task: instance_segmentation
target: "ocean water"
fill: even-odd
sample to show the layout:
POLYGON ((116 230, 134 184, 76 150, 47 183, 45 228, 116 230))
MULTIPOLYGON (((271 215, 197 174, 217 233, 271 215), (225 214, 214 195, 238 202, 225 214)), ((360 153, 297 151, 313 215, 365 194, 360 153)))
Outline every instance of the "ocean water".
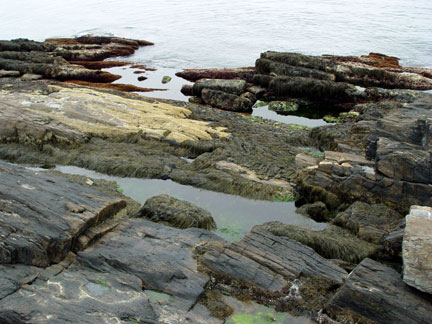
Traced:
POLYGON ((21 37, 40 40, 51 37, 69 37, 89 33, 114 35, 148 40, 154 42, 155 46, 141 49, 131 59, 157 67, 178 69, 204 67, 233 67, 253 65, 260 53, 267 50, 292 51, 310 54, 324 54, 358 55, 377 52, 399 57, 403 65, 432 67, 432 0, 364 0, 360 1, 344 0, 200 0, 122 0, 14 0, 0 5, 0 40, 21 37))

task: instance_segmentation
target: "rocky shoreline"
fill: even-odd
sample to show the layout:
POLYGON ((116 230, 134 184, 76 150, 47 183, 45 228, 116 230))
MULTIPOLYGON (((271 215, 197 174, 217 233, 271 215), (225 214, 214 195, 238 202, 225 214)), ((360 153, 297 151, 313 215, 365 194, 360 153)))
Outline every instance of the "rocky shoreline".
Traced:
POLYGON ((178 75, 196 83, 181 90, 192 97, 191 103, 142 97, 110 82, 119 78, 99 69, 127 64, 103 59, 129 55, 150 42, 112 37, 85 36, 75 39, 52 39, 42 43, 26 40, 0 41, 0 159, 11 162, 49 168, 56 165, 72 165, 123 177, 170 179, 182 184, 257 199, 297 202, 299 214, 329 224, 323 232, 272 221, 255 227, 238 242, 228 243, 210 231, 216 226, 209 212, 166 195, 151 198, 141 209, 135 201, 122 195, 112 183, 47 171, 32 171, 0 160, 0 318, 4 323, 330 323, 428 323, 432 317, 431 273, 432 225, 432 95, 417 90, 432 89, 432 70, 400 67, 396 58, 372 53, 366 57, 310 56, 292 53, 264 52, 253 67, 234 69, 204 69, 179 71, 178 75), (314 128, 279 123, 231 111, 250 111, 258 99, 285 113, 311 109, 338 111, 337 123, 314 128), (256 305, 268 306, 266 315, 238 313, 238 305, 256 305))

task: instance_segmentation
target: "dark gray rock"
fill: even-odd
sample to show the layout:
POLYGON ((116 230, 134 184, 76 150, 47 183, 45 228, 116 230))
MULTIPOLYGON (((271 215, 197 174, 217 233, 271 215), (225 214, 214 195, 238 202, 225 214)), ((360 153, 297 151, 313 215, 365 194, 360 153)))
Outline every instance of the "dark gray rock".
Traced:
POLYGON ((30 283, 34 281, 42 270, 41 268, 30 266, 16 264, 14 265, 0 265, 0 300, 10 295, 19 289, 22 285, 30 283))
POLYGON ((232 94, 239 95, 246 91, 246 81, 242 80, 238 80, 212 79, 202 79, 198 81, 193 85, 193 92, 195 96, 200 96, 203 89, 207 89, 221 91, 232 94))
POLYGON ((158 195, 147 200, 143 206, 135 216, 136 217, 144 217, 156 222, 161 222, 167 225, 183 229, 186 228, 203 228, 209 230, 216 229, 216 224, 211 214, 206 210, 186 201, 183 201, 167 195, 158 195))
POLYGON ((186 311, 190 309, 197 301, 209 279, 207 275, 198 273, 191 249, 203 241, 222 240, 210 232, 200 229, 191 229, 181 230, 165 226, 141 219, 132 219, 119 225, 116 230, 106 235, 95 245, 78 254, 80 262, 94 270, 105 272, 112 272, 121 271, 137 277, 142 281, 143 288, 159 291, 171 295, 177 308, 186 311))
POLYGON ((406 285, 402 280, 400 274, 394 270, 370 259, 365 259, 359 264, 349 276, 345 284, 333 297, 325 308, 325 311, 333 317, 343 322, 349 322, 365 324, 374 323, 392 324, 396 323, 419 324, 429 323, 432 317, 432 301, 431 297, 420 293, 406 285))
POLYGON ((240 241, 227 245, 218 244, 208 248, 207 252, 200 258, 200 262, 209 269, 221 275, 231 277, 268 291, 275 292, 281 291, 291 281, 304 277, 330 282, 333 285, 341 285, 347 275, 344 270, 336 266, 332 262, 321 257, 310 248, 292 240, 275 236, 269 232, 256 227, 240 241))
POLYGON ((68 252, 75 249, 77 240, 88 228, 96 225, 113 216, 125 206, 124 201, 96 191, 87 186, 76 184, 64 178, 31 171, 0 161, 1 184, 0 189, 0 264, 20 263, 29 265, 44 266, 61 261, 68 252), (80 211, 74 212, 67 209, 68 202, 83 207, 80 211))
POLYGON ((114 320, 120 323, 136 322, 153 323, 158 323, 157 316, 152 308, 147 296, 142 290, 142 282, 136 277, 122 272, 110 273, 98 272, 76 263, 63 272, 51 277, 47 281, 37 280, 31 285, 25 285, 17 292, 5 298, 0 301, 0 322, 9 323, 13 317, 12 323, 92 323, 101 323, 114 320))

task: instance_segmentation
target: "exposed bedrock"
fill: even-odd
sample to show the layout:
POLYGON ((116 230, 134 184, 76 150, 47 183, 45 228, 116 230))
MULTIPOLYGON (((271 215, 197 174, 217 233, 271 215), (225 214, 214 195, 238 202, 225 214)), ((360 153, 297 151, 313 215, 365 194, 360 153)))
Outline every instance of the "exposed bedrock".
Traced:
MULTIPOLYGON (((349 111, 354 104, 361 102, 376 101, 377 97, 375 91, 369 91, 369 87, 376 87, 394 89, 404 89, 423 90, 432 89, 432 71, 427 69, 405 68, 400 67, 396 58, 374 53, 367 56, 312 56, 295 53, 271 52, 263 52, 260 58, 256 60, 255 70, 250 69, 246 75, 240 72, 245 69, 216 69, 186 70, 177 74, 188 80, 200 83, 202 79, 222 79, 243 80, 248 83, 248 89, 259 86, 262 90, 254 94, 260 99, 267 101, 278 99, 290 101, 294 98, 306 99, 305 108, 320 107, 321 110, 326 109, 323 105, 335 105, 333 111, 349 111), (355 86, 368 87, 365 92, 355 86)), ((234 100, 222 106, 215 100, 210 100, 205 100, 201 102, 217 108, 234 111, 243 111, 235 107, 234 100)), ((186 87, 181 91, 186 95, 195 96, 202 99, 201 91, 192 91, 192 87, 186 87)), ((221 88, 217 91, 226 91, 221 88)))

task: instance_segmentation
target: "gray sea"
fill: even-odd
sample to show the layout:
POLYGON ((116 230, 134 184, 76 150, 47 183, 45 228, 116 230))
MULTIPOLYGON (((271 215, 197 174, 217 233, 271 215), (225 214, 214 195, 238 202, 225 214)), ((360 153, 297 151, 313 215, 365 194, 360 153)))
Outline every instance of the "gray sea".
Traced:
POLYGON ((145 63, 161 68, 227 67, 252 66, 260 52, 268 50, 301 52, 307 54, 326 54, 357 55, 377 52, 400 57, 402 65, 432 67, 432 0, 247 0, 51 0, 14 0, 0 5, 0 40, 21 37, 40 40, 51 37, 69 37, 88 33, 112 35, 144 39, 154 42, 156 46, 142 49, 134 55, 133 60, 145 63))

